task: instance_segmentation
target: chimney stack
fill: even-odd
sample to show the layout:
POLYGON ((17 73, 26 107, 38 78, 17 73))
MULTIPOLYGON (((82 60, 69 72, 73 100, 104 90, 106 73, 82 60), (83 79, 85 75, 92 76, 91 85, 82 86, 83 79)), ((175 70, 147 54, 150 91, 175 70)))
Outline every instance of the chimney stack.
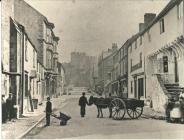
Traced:
POLYGON ((118 48, 117 43, 113 43, 112 46, 112 50, 113 52, 117 50, 118 48))
POLYGON ((139 23, 139 32, 142 32, 144 30, 145 26, 145 24, 143 23, 139 23))
POLYGON ((149 25, 153 20, 156 16, 156 14, 154 13, 146 13, 144 16, 144 21, 145 27, 149 25))

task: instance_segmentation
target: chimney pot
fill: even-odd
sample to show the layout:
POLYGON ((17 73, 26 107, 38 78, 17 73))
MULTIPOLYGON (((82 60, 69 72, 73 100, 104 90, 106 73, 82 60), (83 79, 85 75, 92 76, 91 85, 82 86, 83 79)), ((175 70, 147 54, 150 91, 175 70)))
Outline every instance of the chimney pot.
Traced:
POLYGON ((156 14, 154 13, 146 13, 144 16, 144 21, 145 27, 149 25, 153 20, 156 16, 156 14))

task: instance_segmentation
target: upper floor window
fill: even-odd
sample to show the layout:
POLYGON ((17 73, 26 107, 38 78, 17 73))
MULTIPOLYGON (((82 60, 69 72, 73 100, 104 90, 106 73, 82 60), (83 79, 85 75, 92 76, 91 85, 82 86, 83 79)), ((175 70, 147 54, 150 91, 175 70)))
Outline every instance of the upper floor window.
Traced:
POLYGON ((27 43, 28 41, 26 36, 25 41, 25 60, 28 61, 27 49, 28 49, 27 43))
POLYGON ((181 19, 183 16, 183 1, 178 5, 177 6, 177 13, 178 19, 181 19))
POLYGON ((165 32, 164 19, 161 19, 160 22, 160 34, 164 32, 165 32))
POLYGON ((142 36, 140 36, 140 45, 142 45, 142 36))
POLYGON ((51 51, 47 50, 46 59, 47 57, 47 63, 46 61, 47 65, 47 68, 51 69, 52 67, 52 55, 51 51))
POLYGON ((135 50, 137 47, 137 39, 135 42, 135 50))
POLYGON ((130 45, 130 54, 132 51, 132 45, 130 45))
POLYGON ((140 54, 140 61, 142 61, 142 51, 140 54))
POLYGON ((151 35, 149 31, 149 29, 147 33, 148 39, 148 41, 151 42, 151 35))

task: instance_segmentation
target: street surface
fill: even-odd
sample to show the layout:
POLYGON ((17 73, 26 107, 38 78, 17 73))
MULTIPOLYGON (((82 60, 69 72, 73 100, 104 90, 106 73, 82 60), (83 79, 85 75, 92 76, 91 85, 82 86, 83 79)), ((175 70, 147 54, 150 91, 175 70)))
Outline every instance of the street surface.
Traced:
POLYGON ((90 106, 87 106, 86 111, 87 114, 85 118, 81 118, 78 104, 78 100, 77 96, 73 97, 72 98, 72 94, 67 101, 68 103, 62 109, 58 107, 60 111, 71 116, 72 118, 66 126, 60 126, 59 122, 60 121, 52 117, 51 120, 51 126, 47 127, 44 127, 45 121, 41 123, 32 131, 24 138, 35 139, 39 139, 72 138, 76 139, 85 138, 96 138, 94 139, 103 138, 107 139, 112 138, 123 138, 130 139, 128 138, 135 139, 144 138, 149 139, 156 138, 154 139, 162 138, 167 139, 176 138, 180 138, 184 139, 184 125, 182 124, 167 123, 162 120, 156 120, 150 119, 140 118, 136 120, 130 120, 126 115, 124 120, 120 120, 120 121, 109 119, 108 109, 103 109, 104 118, 96 118, 97 113, 97 109, 94 105, 90 106))

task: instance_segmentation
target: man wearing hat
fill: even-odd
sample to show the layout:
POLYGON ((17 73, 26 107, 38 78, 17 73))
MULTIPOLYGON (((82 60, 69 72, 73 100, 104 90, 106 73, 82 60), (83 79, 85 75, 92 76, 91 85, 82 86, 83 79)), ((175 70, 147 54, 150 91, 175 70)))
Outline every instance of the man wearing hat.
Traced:
POLYGON ((50 101, 50 97, 47 97, 46 110, 46 126, 50 126, 50 116, 52 112, 52 103, 50 101))
POLYGON ((81 117, 84 117, 85 115, 85 110, 86 104, 88 104, 87 98, 85 96, 85 92, 83 92, 82 95, 79 100, 80 112, 81 117))

